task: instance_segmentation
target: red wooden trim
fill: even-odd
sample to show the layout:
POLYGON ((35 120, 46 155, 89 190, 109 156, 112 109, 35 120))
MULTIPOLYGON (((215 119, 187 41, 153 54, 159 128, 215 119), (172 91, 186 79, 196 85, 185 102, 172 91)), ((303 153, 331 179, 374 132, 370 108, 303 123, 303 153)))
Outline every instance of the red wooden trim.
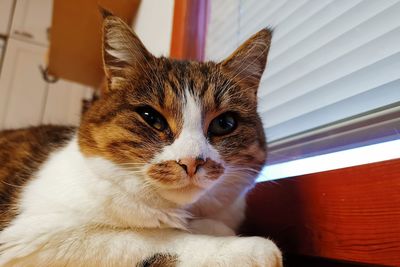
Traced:
POLYGON ((204 60, 205 42, 209 4, 208 0, 175 0, 173 27, 171 42, 171 46, 170 57, 178 59, 204 60))
POLYGON ((170 56, 174 58, 181 58, 183 53, 184 36, 185 26, 185 21, 187 5, 187 1, 177 0, 175 0, 174 9, 173 23, 172 36, 171 41, 170 56))
POLYGON ((274 239, 285 252, 357 262, 395 266, 400 266, 400 159, 388 161, 284 179, 272 182, 266 182, 258 184, 249 195, 247 221, 244 227, 246 234, 269 236, 274 239))

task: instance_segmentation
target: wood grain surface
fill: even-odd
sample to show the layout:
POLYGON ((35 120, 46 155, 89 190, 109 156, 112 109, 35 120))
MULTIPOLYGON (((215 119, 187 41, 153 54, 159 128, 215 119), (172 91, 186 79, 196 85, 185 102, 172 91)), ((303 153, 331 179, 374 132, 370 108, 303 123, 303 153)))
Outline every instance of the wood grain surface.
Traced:
POLYGON ((175 0, 173 26, 170 56, 175 59, 204 60, 205 47, 206 35, 207 21, 209 10, 209 0, 193 0, 189 1, 183 0, 175 0))
POLYGON ((247 220, 243 228, 246 234, 268 236, 275 240, 286 253, 291 253, 378 265, 395 266, 400 266, 400 159, 347 168, 261 183, 256 186, 249 195, 247 220))

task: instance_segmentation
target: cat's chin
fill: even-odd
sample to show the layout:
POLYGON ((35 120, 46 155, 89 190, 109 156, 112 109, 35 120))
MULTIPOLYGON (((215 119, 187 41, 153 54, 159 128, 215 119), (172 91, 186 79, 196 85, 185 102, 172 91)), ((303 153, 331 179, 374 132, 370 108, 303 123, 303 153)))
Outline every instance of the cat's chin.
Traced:
POLYGON ((159 195, 163 198, 167 200, 182 206, 196 202, 201 196, 204 193, 205 189, 196 185, 192 184, 191 184, 181 188, 157 189, 159 195))

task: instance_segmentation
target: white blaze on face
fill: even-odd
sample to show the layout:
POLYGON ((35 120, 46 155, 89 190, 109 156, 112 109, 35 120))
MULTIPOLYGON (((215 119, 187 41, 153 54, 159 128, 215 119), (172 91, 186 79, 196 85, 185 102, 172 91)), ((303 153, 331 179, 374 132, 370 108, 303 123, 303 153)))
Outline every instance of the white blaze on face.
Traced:
POLYGON ((165 147, 159 155, 155 158, 154 162, 160 162, 169 160, 173 160, 177 161, 186 158, 195 158, 200 157, 205 160, 208 158, 216 162, 221 163, 221 161, 218 153, 208 142, 204 134, 203 127, 202 113, 200 104, 193 95, 187 90, 185 92, 186 102, 183 103, 184 106, 183 111, 183 125, 182 130, 177 139, 170 145, 165 147))

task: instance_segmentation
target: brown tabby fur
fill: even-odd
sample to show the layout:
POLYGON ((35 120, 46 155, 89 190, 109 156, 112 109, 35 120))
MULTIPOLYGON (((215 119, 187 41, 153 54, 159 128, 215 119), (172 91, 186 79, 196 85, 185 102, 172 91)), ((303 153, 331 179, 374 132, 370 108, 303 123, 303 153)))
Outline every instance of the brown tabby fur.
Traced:
POLYGON ((71 138, 74 128, 61 126, 40 126, 26 129, 14 130, 9 130, 0 132, 0 216, 0 231, 4 228, 16 214, 17 211, 14 205, 22 188, 38 169, 43 162, 47 159, 50 153, 63 145, 71 138))
POLYGON ((177 255, 165 254, 158 253, 136 265, 136 267, 175 267, 179 261, 177 255))
MULTIPOLYGON (((224 161, 233 162, 237 165, 249 165, 257 168, 265 162, 265 141, 261 121, 257 114, 256 92, 263 69, 252 66, 265 66, 266 55, 269 47, 267 40, 271 39, 271 32, 264 29, 241 46, 236 53, 222 63, 182 61, 154 57, 146 50, 140 41, 125 25, 120 19, 105 13, 104 29, 105 50, 113 48, 107 43, 108 39, 120 38, 121 43, 128 44, 134 48, 127 48, 122 44, 118 49, 131 49, 129 56, 135 59, 132 63, 124 62, 104 52, 106 74, 109 81, 109 89, 105 96, 101 99, 86 113, 80 128, 79 135, 80 146, 84 154, 92 156, 101 156, 117 163, 123 164, 132 162, 145 163, 160 151, 164 146, 172 144, 182 129, 182 101, 186 88, 200 99, 204 115, 203 133, 207 134, 208 123, 222 112, 231 111, 238 115, 239 127, 232 133, 226 136, 209 138, 210 143, 219 151, 224 161), (149 105, 165 117, 170 127, 167 132, 160 132, 148 126, 135 111, 138 106, 149 105), (245 65, 242 59, 247 58, 252 63, 245 65)), ((176 173, 171 169, 171 173, 176 173)))

